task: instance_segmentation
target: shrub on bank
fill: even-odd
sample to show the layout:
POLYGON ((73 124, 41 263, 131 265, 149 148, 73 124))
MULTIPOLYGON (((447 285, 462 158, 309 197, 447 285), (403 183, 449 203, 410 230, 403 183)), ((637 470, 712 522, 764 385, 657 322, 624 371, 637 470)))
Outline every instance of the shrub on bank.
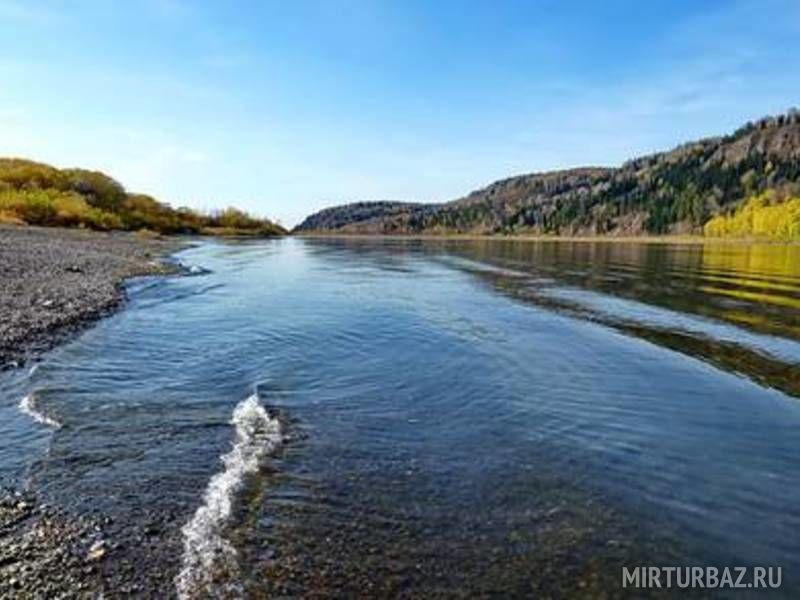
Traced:
POLYGON ((28 224, 44 226, 60 226, 69 227, 80 226, 98 230, 118 229, 122 227, 122 222, 119 216, 90 206, 83 197, 73 192, 64 192, 53 190, 26 189, 18 191, 7 191, 0 193, 0 213, 5 214, 8 220, 17 220, 28 224))
POLYGON ((266 236, 283 235, 287 231, 268 220, 259 218, 233 208, 206 214, 186 208, 175 209, 147 195, 127 193, 120 183, 101 172, 78 169, 60 170, 48 165, 22 159, 0 159, 0 222, 47 226, 84 227, 99 230, 121 229, 135 231, 145 230, 162 234, 189 233, 205 233, 211 235, 243 235, 266 236))

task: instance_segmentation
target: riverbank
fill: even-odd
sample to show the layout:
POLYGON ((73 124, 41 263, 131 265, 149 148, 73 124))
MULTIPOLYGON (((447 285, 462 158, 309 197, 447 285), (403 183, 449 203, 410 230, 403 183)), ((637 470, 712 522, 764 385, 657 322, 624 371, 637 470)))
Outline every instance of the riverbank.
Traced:
POLYGON ((8 490, 0 490, 0 587, 0 597, 64 597, 74 594, 92 596, 101 591, 94 580, 99 565, 109 550, 103 535, 104 522, 100 519, 84 518, 68 518, 57 509, 38 502, 34 496, 8 490))
POLYGON ((98 512, 76 514, 44 502, 33 493, 0 487, 0 598, 99 598, 110 593, 115 596, 155 598, 172 597, 173 578, 179 566, 181 542, 179 527, 183 516, 168 512, 148 511, 137 519, 116 519, 98 512))
POLYGON ((0 320, 0 369, 17 366, 49 349, 94 321, 114 311, 124 300, 123 281, 132 276, 167 274, 177 270, 162 259, 185 245, 182 240, 157 237, 148 238, 124 232, 104 233, 72 229, 0 226, 0 320))
POLYGON ((542 235, 462 234, 366 234, 335 232, 304 232, 291 233, 293 237, 316 239, 356 239, 373 240, 378 239, 401 240, 464 241, 496 241, 541 242, 619 243, 703 245, 714 244, 749 245, 754 244, 787 245, 800 245, 798 241, 786 241, 758 238, 724 237, 708 237, 697 235, 630 236, 566 236, 542 235))
MULTIPOLYGON (((165 260, 168 255, 188 245, 182 238, 149 237, 123 232, 103 233, 78 229, 0 226, 0 342, 0 369, 19 366, 78 333, 96 321, 120 308, 125 300, 124 281, 133 276, 164 275, 180 272, 180 266, 165 260)), ((147 577, 141 574, 129 563, 107 564, 106 555, 118 551, 113 530, 118 525, 102 515, 77 516, 43 503, 31 493, 0 489, 0 597, 71 596, 76 595, 97 596, 108 586, 129 593, 138 593, 148 577, 161 585, 171 585, 168 576, 158 576, 159 564, 169 561, 159 555, 146 566, 147 577)), ((146 534, 139 532, 137 539, 139 544, 146 546, 146 534)))

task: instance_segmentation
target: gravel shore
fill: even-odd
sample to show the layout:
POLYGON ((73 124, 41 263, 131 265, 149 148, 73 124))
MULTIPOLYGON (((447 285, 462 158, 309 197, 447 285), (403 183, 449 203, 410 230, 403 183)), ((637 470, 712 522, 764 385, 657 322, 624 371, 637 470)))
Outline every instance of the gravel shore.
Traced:
POLYGON ((137 525, 99 514, 76 515, 41 502, 31 493, 0 487, 0 598, 41 599, 87 599, 129 597, 160 599, 175 598, 173 579, 178 570, 182 547, 180 527, 183 515, 149 511, 137 525))
POLYGON ((28 359, 50 348, 95 320, 110 313, 125 299, 121 283, 128 277, 173 272, 175 268, 159 260, 182 246, 180 240, 150 239, 124 232, 107 233, 49 228, 0 226, 0 350, 0 368, 19 366, 28 359))
MULTIPOLYGON (((118 308, 124 300, 123 282, 127 277, 179 273, 181 268, 162 259, 186 245, 179 239, 149 238, 121 232, 109 233, 48 228, 0 226, 0 369, 19 366, 118 308)), ((160 573, 157 562, 168 564, 170 560, 147 547, 147 532, 127 532, 127 538, 139 540, 128 553, 136 556, 145 573, 138 572, 128 560, 106 561, 107 555, 124 555, 114 531, 122 526, 98 515, 79 517, 41 503, 31 493, 0 489, 0 598, 95 598, 112 589, 125 595, 160 597, 157 593, 138 582, 170 589, 171 583, 166 570, 160 573)))
POLYGON ((94 597, 101 589, 97 574, 98 568, 108 550, 103 534, 103 522, 90 519, 68 519, 56 509, 38 503, 32 495, 6 490, 0 490, 0 598, 43 598, 94 597))

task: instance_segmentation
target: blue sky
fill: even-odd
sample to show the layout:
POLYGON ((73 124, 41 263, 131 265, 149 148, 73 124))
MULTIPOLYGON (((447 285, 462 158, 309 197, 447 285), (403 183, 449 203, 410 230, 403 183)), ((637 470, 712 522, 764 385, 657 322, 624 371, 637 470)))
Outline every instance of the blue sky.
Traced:
POLYGON ((793 0, 740 2, 664 1, 643 2, 467 1, 190 2, 182 0, 68 1, 0 0, 0 155, 24 156, 63 166, 82 166, 107 171, 133 191, 147 192, 173 204, 209 208, 233 204, 292 225, 312 211, 334 203, 375 199, 445 201, 512 174, 589 164, 614 165, 639 154, 667 148, 697 137, 730 132, 745 121, 800 105, 800 4, 793 0))

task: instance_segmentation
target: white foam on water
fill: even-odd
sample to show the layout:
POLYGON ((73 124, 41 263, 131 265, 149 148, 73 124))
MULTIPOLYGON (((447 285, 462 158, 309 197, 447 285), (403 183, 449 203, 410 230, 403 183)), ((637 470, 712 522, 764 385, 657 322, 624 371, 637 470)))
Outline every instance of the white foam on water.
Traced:
POLYGON ((27 395, 20 401, 19 406, 20 411, 33 419, 39 423, 54 429, 60 429, 62 425, 58 421, 48 416, 38 408, 35 395, 32 393, 27 395))
POLYGON ((225 528, 231 516, 235 498, 247 475, 257 472, 263 459, 279 445, 282 439, 280 422, 269 415, 259 401, 258 396, 254 394, 237 404, 230 423, 235 427, 235 438, 232 449, 222 457, 223 470, 212 477, 205 491, 203 502, 189 522, 183 527, 184 547, 182 568, 175 581, 179 599, 184 599, 196 597, 239 597, 243 595, 236 550, 231 542, 225 537, 225 528))
POLYGON ((191 275, 202 275, 210 273, 210 271, 204 267, 194 264, 192 264, 182 260, 177 260, 177 266, 184 270, 186 274, 191 275))

